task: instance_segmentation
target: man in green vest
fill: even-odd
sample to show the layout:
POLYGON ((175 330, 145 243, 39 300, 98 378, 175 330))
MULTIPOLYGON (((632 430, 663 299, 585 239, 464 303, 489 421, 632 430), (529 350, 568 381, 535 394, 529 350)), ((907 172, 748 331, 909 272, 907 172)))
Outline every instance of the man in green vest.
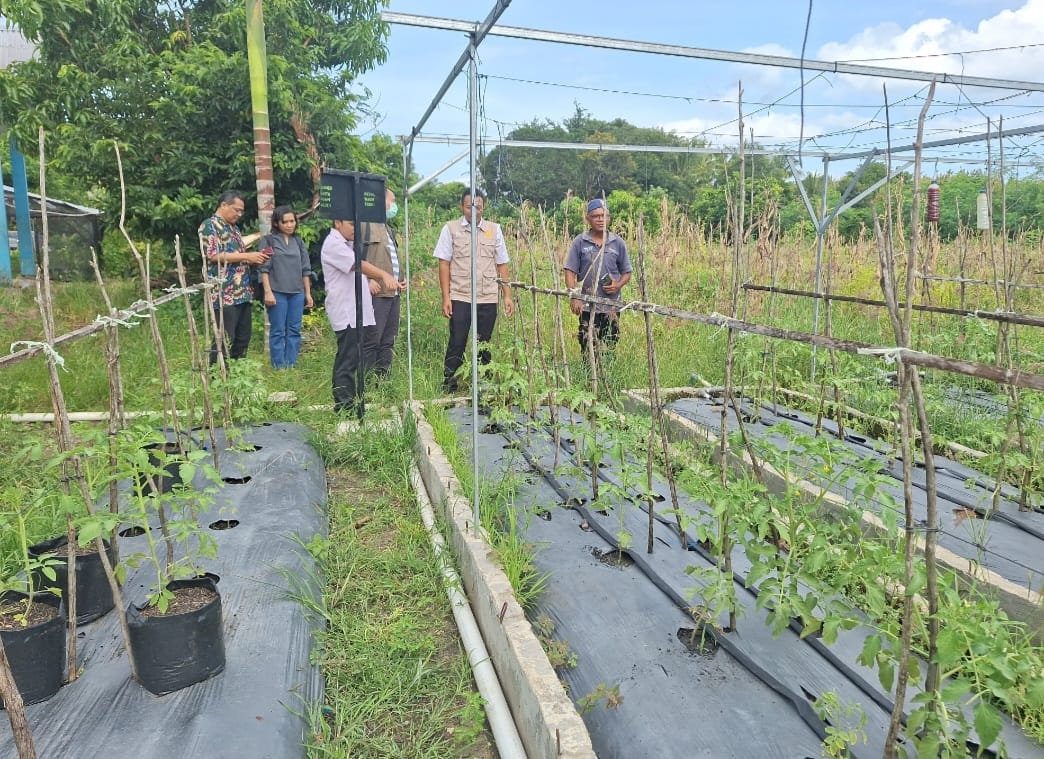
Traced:
MULTIPOLYGON (((406 284, 400 263, 394 230, 389 224, 368 223, 361 223, 360 238, 364 244, 364 259, 378 269, 391 275, 400 285, 399 289, 389 290, 378 280, 370 280, 375 322, 374 330, 366 330, 364 352, 371 356, 374 363, 374 373, 378 381, 389 376, 394 354, 394 346, 400 326, 400 292, 406 284)), ((396 216, 398 211, 394 191, 386 188, 386 217, 389 222, 396 216)))
MULTIPOLYGON (((472 200, 477 229, 476 302, 476 332, 479 343, 489 343, 497 319, 499 292, 503 292, 505 314, 510 318, 514 311, 511 289, 506 285, 498 285, 495 279, 510 280, 508 253, 500 225, 483 219, 485 196, 481 190, 465 190, 461 198, 462 217, 443 225, 434 253, 439 262, 439 280, 442 297, 442 313, 449 321, 449 339, 444 361, 444 390, 451 393, 458 390, 457 372, 461 365, 471 327, 471 292, 472 200)), ((479 352, 480 363, 487 364, 490 360, 489 350, 484 345, 479 352)))

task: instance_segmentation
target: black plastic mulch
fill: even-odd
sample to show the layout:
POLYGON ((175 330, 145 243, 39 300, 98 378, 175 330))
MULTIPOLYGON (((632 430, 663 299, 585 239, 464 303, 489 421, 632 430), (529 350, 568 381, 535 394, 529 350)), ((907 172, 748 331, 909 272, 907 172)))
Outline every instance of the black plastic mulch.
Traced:
MULTIPOLYGON (((169 759, 187 757, 214 759, 283 759, 304 756, 309 711, 319 708, 323 685, 319 669, 310 663, 314 632, 323 624, 296 599, 317 599, 321 592, 313 560, 300 544, 327 533, 325 469, 320 458, 307 441, 310 431, 299 425, 276 423, 244 428, 235 448, 257 447, 253 450, 222 450, 220 475, 228 480, 220 489, 212 509, 201 519, 218 543, 218 557, 205 562, 205 569, 220 577, 226 657, 225 671, 208 680, 162 697, 153 696, 131 678, 115 611, 79 629, 80 677, 48 701, 26 708, 39 757, 103 757, 107 759, 169 759)), ((141 569, 131 573, 123 588, 127 602, 142 603, 150 583, 141 569)), ((0 721, 0 757, 17 756, 6 715, 0 721)), ((140 550, 143 537, 120 539, 121 551, 125 556, 140 550)), ((192 432, 200 443, 208 444, 204 432, 192 432)), ((217 444, 227 445, 222 433, 217 444)))
MULTIPOLYGON (((774 638, 743 579, 750 565, 740 551, 734 552, 735 592, 741 607, 737 632, 723 633, 706 626, 700 636, 689 610, 700 602, 697 591, 705 582, 689 572, 692 567, 712 568, 713 560, 694 550, 683 550, 672 517, 654 519, 654 552, 645 551, 649 517, 638 501, 618 497, 604 514, 586 507, 591 474, 570 458, 572 441, 565 439, 557 457, 547 424, 530 425, 518 431, 507 431, 480 417, 479 452, 482 477, 499 481, 509 472, 526 472, 525 482, 515 499, 516 525, 526 540, 535 545, 535 565, 546 577, 545 587, 529 617, 536 630, 551 640, 561 680, 583 715, 599 757, 675 756, 696 757, 819 757, 826 724, 814 711, 813 702, 826 692, 836 693, 842 705, 857 704, 866 716, 867 741, 853 746, 852 757, 881 756, 892 702, 872 671, 855 662, 869 628, 843 632, 831 647, 812 635, 802 639, 796 624, 774 638)), ((1040 757, 1042 748, 1008 722, 1002 733, 1011 757, 1040 757)), ((471 409, 460 408, 449 411, 463 442, 471 441, 471 409)), ((682 508, 695 518, 706 512, 706 506, 684 497, 682 508)), ((626 490, 617 474, 608 469, 604 481, 626 490)), ((665 499, 669 493, 666 483, 658 480, 653 488, 665 499)))

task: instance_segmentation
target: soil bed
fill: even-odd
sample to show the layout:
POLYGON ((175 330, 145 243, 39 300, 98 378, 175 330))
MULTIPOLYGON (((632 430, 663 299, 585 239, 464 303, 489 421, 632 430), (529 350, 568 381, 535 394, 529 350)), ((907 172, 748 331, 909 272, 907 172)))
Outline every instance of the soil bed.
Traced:
POLYGON ((36 625, 51 619, 58 615, 59 610, 55 607, 48 604, 36 603, 31 604, 26 615, 28 600, 22 600, 12 603, 7 603, 0 605, 0 629, 9 630, 16 630, 36 625))

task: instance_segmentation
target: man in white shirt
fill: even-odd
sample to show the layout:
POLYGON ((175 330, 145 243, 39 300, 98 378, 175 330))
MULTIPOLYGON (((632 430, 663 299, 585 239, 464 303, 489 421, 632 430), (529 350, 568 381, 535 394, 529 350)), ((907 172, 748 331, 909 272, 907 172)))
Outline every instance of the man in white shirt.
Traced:
MULTIPOLYGON (((434 253, 439 262, 439 280, 442 297, 442 313, 449 321, 449 337, 444 363, 444 390, 454 393, 458 388, 457 372, 461 365, 471 327, 471 223, 472 192, 466 189, 461 198, 462 217, 443 225, 434 253)), ((503 292, 505 313, 509 318, 514 312, 511 288, 505 284, 499 287, 495 279, 510 280, 508 253, 500 225, 482 219, 485 197, 481 189, 474 192, 475 217, 479 232, 477 236, 476 331, 479 343, 489 343, 496 322, 499 291, 503 292)), ((491 360, 488 347, 482 347, 479 353, 479 361, 485 365, 491 360)))
MULTIPOLYGON (((330 323, 337 339, 337 350, 334 361, 332 381, 335 412, 354 412, 358 410, 357 383, 357 372, 367 370, 373 363, 372 353, 363 352, 363 366, 359 366, 359 335, 356 322, 354 223, 349 220, 333 220, 331 231, 322 245, 321 258, 327 292, 325 305, 330 323)), ((384 272, 364 260, 359 267, 362 274, 362 324, 364 329, 375 324, 372 295, 383 287, 392 290, 400 288, 400 284, 390 273, 384 272)))

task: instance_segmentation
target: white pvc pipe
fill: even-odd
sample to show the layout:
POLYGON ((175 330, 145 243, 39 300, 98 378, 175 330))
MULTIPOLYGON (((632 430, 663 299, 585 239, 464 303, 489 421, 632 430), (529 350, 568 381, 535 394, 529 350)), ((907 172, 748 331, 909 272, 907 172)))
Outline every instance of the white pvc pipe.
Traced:
MULTIPOLYGON (((16 413, 0 415, 4 420, 16 423, 53 423, 55 415, 51 412, 41 412, 37 413, 16 413)), ((68 412, 68 417, 71 422, 103 422, 109 420, 109 412, 68 412)), ((124 416, 129 419, 133 419, 150 416, 161 416, 160 412, 141 412, 127 411, 124 416)))
POLYGON ((427 530, 444 579, 454 618, 470 662, 479 691, 485 702, 485 710, 495 742, 497 751, 501 759, 527 759, 526 753, 487 650, 467 598, 460 591, 462 584, 459 576, 450 564, 444 554, 445 541, 435 525, 435 516, 422 479, 415 463, 410 474, 412 484, 416 492, 423 522, 427 530))

